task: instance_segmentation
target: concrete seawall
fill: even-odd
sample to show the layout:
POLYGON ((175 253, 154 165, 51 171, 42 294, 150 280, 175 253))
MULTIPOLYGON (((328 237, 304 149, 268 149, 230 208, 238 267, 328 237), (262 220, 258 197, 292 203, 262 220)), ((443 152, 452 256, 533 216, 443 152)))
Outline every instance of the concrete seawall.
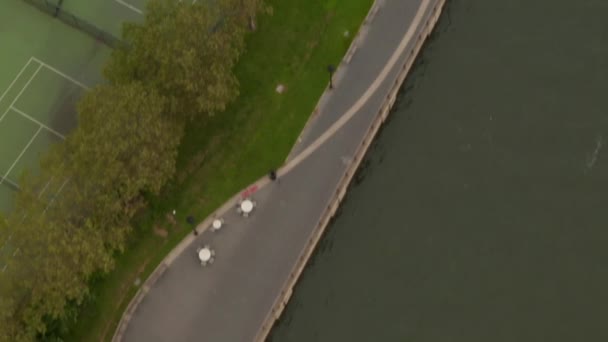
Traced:
MULTIPOLYGON (((388 116, 396 100, 399 91, 415 60, 422 48, 426 40, 432 32, 443 10, 445 0, 430 0, 430 8, 424 20, 420 22, 415 38, 417 42, 409 51, 405 51, 407 57, 399 72, 397 79, 388 91, 384 103, 371 124, 357 149, 355 154, 337 186, 333 196, 312 233, 295 266, 293 271, 287 280, 272 309, 266 318, 256 338, 256 342, 262 342, 266 340, 272 328, 283 312, 293 292, 294 288, 330 221, 334 216, 344 197, 353 178, 380 128, 388 116)), ((358 34, 341 63, 348 63, 356 51, 358 34)), ((379 4, 376 0, 363 24, 371 20, 379 8, 379 4)))

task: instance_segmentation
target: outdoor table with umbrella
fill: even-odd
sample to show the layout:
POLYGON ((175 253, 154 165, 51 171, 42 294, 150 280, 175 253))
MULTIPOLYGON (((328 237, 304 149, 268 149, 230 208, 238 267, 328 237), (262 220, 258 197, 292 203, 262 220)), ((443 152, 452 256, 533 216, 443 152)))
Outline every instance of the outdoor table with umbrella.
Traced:
POLYGON ((255 202, 250 199, 246 199, 241 202, 240 203, 237 209, 243 216, 247 217, 253 210, 256 204, 255 202))
POLYGON ((197 254, 202 266, 213 263, 214 259, 215 252, 208 246, 206 246, 202 248, 199 247, 197 250, 197 254))
POLYGON ((212 231, 216 231, 222 228, 224 221, 223 219, 215 219, 212 223, 212 231))

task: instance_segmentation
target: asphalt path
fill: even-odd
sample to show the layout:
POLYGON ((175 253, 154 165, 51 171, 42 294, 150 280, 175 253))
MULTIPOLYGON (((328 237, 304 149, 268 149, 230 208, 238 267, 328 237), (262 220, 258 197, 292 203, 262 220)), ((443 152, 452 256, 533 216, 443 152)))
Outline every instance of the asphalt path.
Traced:
POLYGON ((383 0, 373 20, 365 29, 355 54, 349 63, 340 67, 335 76, 334 89, 327 92, 323 97, 318 115, 308 124, 289 157, 296 160, 308 147, 308 154, 281 176, 279 181, 260 188, 253 196, 258 204, 250 218, 242 218, 232 209, 225 214, 226 225, 218 232, 205 231, 176 257, 139 305, 128 325, 123 337, 124 341, 201 341, 226 342, 253 341, 320 218, 368 128, 381 107, 415 41, 410 41, 382 80, 378 78, 406 35, 411 24, 425 0, 383 0), (203 268, 197 260, 196 248, 208 243, 217 253, 214 265, 203 268), (349 110, 353 115, 346 121, 336 125, 349 110), (363 96, 367 96, 365 102, 357 104, 363 96), (332 135, 324 134, 330 130, 332 135))

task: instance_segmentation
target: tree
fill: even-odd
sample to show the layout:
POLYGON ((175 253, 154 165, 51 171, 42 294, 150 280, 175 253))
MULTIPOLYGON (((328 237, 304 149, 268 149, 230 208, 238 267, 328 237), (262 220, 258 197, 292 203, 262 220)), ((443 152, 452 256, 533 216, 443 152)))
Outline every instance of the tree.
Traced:
MULTIPOLYGON (((14 289, 12 286, 11 278, 7 277, 4 273, 0 273, 0 342, 15 340, 12 336, 15 336, 17 331, 15 323, 12 318, 12 314, 15 306, 14 289)), ((8 229, 8 224, 6 218, 0 213, 0 269, 4 269, 10 261, 10 253, 8 250, 7 244, 10 239, 10 232, 8 229)))
POLYGON ((36 175, 26 175, 21 178, 21 190, 15 197, 15 206, 8 218, 6 228, 11 232, 10 247, 13 252, 0 282, 0 295, 3 297, 0 336, 13 341, 28 341, 46 333, 46 319, 55 320, 65 318, 65 306, 72 301, 81 303, 88 292, 88 279, 92 273, 100 270, 108 271, 112 264, 112 252, 104 247, 104 232, 91 222, 81 224, 72 218, 77 216, 78 211, 61 204, 66 197, 60 190, 63 186, 62 174, 49 175, 61 168, 47 169, 36 175), (41 193, 43 188, 51 194, 59 194, 51 201, 41 193))
POLYGON ((123 249, 133 215, 145 205, 144 193, 157 194, 174 173, 178 146, 182 136, 186 119, 196 119, 223 110, 238 93, 238 82, 232 70, 244 47, 244 37, 249 21, 262 6, 261 0, 220 0, 202 5, 189 5, 171 0, 151 0, 143 25, 127 24, 123 33, 130 46, 115 51, 105 71, 111 84, 93 88, 79 104, 79 126, 63 143, 56 146, 41 160, 39 173, 22 175, 19 191, 15 197, 13 210, 6 219, 0 216, 0 243, 9 241, 10 254, 0 254, 0 262, 7 267, 0 277, 0 341, 30 341, 49 335, 49 324, 70 317, 68 307, 81 304, 88 294, 88 283, 93 274, 108 272, 113 266, 113 252, 123 249))
POLYGON ((174 172, 178 145, 183 129, 182 125, 174 123, 162 115, 166 101, 152 91, 148 91, 138 84, 116 86, 101 86, 94 89, 84 97, 79 106, 80 125, 64 143, 56 146, 43 158, 39 173, 23 175, 20 182, 21 190, 15 197, 14 208, 7 220, 0 220, 0 237, 11 235, 10 248, 20 251, 8 260, 8 267, 0 279, 0 340, 29 341, 48 333, 47 323, 65 319, 67 314, 66 308, 73 304, 80 305, 87 295, 89 278, 96 272, 108 272, 113 266, 113 252, 123 247, 132 214, 143 205, 142 192, 158 193, 174 172))
MULTIPOLYGON (((201 2, 193 4, 171 0, 152 0, 148 4, 143 24, 129 23, 124 26, 123 35, 128 47, 115 50, 105 70, 106 77, 114 84, 122 84, 137 81, 156 90, 168 100, 168 115, 192 119, 224 110, 227 104, 238 95, 238 82, 232 70, 243 50, 246 25, 235 23, 231 16, 225 14, 225 7, 243 0, 226 0, 214 2, 201 2)), ((246 3, 258 3, 259 0, 245 0, 246 3)), ((252 10, 247 6, 247 13, 252 10)), ((242 16, 244 12, 236 11, 242 16)))
POLYGON ((135 212, 144 205, 142 193, 158 194, 162 187, 174 174, 178 145, 183 134, 183 125, 163 116, 166 100, 152 90, 145 90, 141 84, 133 83, 127 85, 101 86, 94 89, 84 97, 79 106, 79 126, 67 144, 69 163, 72 169, 70 181, 78 185, 70 187, 71 197, 79 202, 90 203, 90 207, 82 208, 88 217, 93 217, 98 222, 113 230, 107 237, 112 248, 121 248, 124 237, 129 228, 129 222, 135 212))

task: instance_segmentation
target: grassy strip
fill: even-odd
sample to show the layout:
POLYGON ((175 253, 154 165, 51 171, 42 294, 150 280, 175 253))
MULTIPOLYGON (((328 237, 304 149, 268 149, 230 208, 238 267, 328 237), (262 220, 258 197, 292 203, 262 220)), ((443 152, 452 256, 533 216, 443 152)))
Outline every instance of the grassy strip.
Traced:
POLYGON ((184 218, 191 213, 199 222, 239 190, 265 174, 270 169, 282 164, 306 122, 327 83, 327 64, 338 64, 374 0, 267 0, 273 9, 273 15, 259 18, 257 32, 247 38, 247 50, 235 71, 241 83, 241 95, 227 111, 212 118, 208 123, 190 125, 180 150, 177 175, 161 196, 152 200, 148 211, 139 219, 127 251, 117 257, 116 269, 92 288, 92 300, 87 305, 66 341, 109 341, 125 308, 137 290, 135 279, 144 280, 162 260, 190 231, 184 218), (177 225, 170 225, 165 217, 173 209, 177 210, 177 225), (274 91, 279 82, 288 88, 281 96, 274 91), (165 231, 169 234, 164 238, 155 233, 154 226, 165 231))

